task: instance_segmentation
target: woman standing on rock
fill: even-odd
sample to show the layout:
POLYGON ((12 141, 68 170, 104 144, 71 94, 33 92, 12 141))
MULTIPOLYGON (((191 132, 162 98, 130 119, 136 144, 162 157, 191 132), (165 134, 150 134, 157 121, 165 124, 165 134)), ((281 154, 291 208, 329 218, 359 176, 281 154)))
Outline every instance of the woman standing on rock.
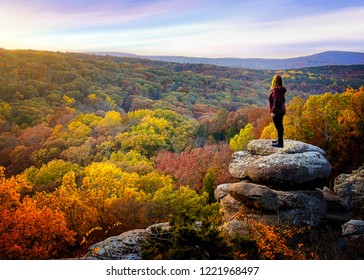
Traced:
POLYGON ((272 142, 272 147, 283 147, 283 136, 284 132, 283 121, 283 117, 286 112, 285 101, 285 97, 286 89, 283 85, 283 81, 281 75, 275 75, 272 80, 272 83, 270 89, 271 91, 268 99, 269 99, 270 112, 273 119, 273 121, 278 133, 278 140, 272 142))

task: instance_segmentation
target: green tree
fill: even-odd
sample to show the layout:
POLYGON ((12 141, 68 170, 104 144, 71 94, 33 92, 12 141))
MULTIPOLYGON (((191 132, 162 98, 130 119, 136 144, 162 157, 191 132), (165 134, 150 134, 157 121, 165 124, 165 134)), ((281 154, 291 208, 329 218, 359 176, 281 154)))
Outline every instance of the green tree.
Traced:
POLYGON ((211 168, 210 168, 203 179, 203 186, 202 191, 207 193, 208 195, 208 203, 212 203, 216 202, 216 199, 214 195, 215 185, 215 177, 214 170, 211 168))
POLYGON ((199 222, 184 213, 172 217, 170 223, 170 227, 167 231, 160 228, 153 228, 152 232, 147 240, 147 244, 142 247, 142 259, 153 259, 176 260, 206 260, 227 259, 231 259, 231 249, 215 225, 211 221, 205 220, 203 222, 199 222))
POLYGON ((158 191, 154 198, 155 202, 162 204, 169 203, 172 208, 172 213, 170 217, 170 225, 169 229, 163 230, 160 228, 155 228, 149 238, 147 244, 143 247, 142 254, 142 259, 228 259, 231 255, 231 250, 218 228, 219 221, 218 217, 219 207, 218 203, 208 204, 207 192, 200 196, 194 191, 186 187, 181 187, 178 191, 174 192, 169 186, 158 191))
POLYGON ((73 164, 62 160, 53 160, 48 163, 43 165, 38 169, 33 166, 25 170, 23 173, 31 183, 35 184, 33 190, 35 192, 40 192, 44 191, 49 192, 53 192, 57 188, 61 186, 63 178, 63 176, 71 170, 77 173, 80 173, 80 168, 77 164, 73 164))

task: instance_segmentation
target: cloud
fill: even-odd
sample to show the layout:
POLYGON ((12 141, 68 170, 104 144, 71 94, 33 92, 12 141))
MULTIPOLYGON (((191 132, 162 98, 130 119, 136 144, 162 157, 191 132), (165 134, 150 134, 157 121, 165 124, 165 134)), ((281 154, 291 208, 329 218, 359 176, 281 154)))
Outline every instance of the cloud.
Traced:
POLYGON ((364 34, 364 26, 361 21, 364 16, 364 5, 344 8, 333 4, 325 10, 326 1, 311 1, 311 6, 302 6, 302 1, 286 0, 279 0, 273 5, 268 0, 250 1, 226 0, 190 0, 178 1, 156 0, 122 1, 112 0, 106 1, 66 0, 60 1, 50 0, 46 1, 34 0, 31 5, 25 4, 24 0, 4 0, 0 12, 0 47, 10 48, 28 48, 67 51, 88 51, 97 50, 131 52, 146 54, 185 55, 219 57, 225 56, 246 57, 282 57, 309 53, 314 49, 354 48, 363 51, 364 42, 359 34, 364 34), (315 2, 319 8, 315 9, 315 2))
POLYGON ((224 50, 227 55, 233 55, 246 56, 247 52, 253 55, 264 56, 268 54, 274 56, 284 56, 291 55, 278 50, 283 50, 289 46, 295 46, 301 52, 306 50, 306 54, 311 52, 307 45, 311 45, 311 49, 319 49, 320 44, 326 48, 335 49, 339 46, 341 48, 352 47, 353 43, 357 43, 358 51, 363 51, 364 42, 359 34, 364 34, 364 26, 361 21, 364 16, 364 7, 357 8, 349 8, 336 11, 325 12, 320 14, 289 19, 269 20, 259 22, 243 19, 239 21, 226 21, 218 23, 211 23, 210 27, 211 31, 199 35, 200 47, 207 46, 213 46, 213 48, 224 50))

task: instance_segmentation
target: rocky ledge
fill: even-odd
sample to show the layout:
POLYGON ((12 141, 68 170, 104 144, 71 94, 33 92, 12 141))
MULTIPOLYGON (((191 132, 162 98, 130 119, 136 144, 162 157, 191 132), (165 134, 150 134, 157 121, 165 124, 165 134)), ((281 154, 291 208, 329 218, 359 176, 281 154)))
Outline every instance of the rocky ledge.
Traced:
POLYGON ((89 247, 89 252, 81 258, 83 259, 92 260, 140 260, 141 258, 142 245, 146 243, 146 240, 151 233, 152 227, 159 227, 163 229, 167 229, 170 225, 167 223, 162 223, 160 224, 156 224, 151 226, 146 229, 137 229, 125 232, 117 236, 110 237, 105 240, 95 244, 89 247))
POLYGON ((283 191, 273 190, 266 186, 256 184, 245 181, 237 183, 219 185, 215 193, 221 204, 223 209, 226 230, 230 233, 248 233, 244 231, 246 224, 253 220, 270 225, 287 225, 295 227, 319 227, 325 223, 326 219, 326 206, 323 193, 319 190, 307 191, 309 190, 299 191, 283 191))
MULTIPOLYGON (((225 230, 229 234, 249 234, 249 222, 254 221, 269 225, 301 227, 307 226, 317 229, 323 229, 326 224, 337 230, 342 230, 343 236, 349 238, 350 229, 359 224, 362 234, 362 220, 364 216, 364 167, 358 169, 351 174, 343 174, 336 178, 334 188, 330 190, 326 185, 327 179, 331 171, 331 165, 328 161, 325 152, 318 147, 299 141, 285 140, 283 149, 272 147, 271 140, 253 140, 248 145, 246 151, 235 152, 229 170, 233 177, 241 179, 239 183, 228 183, 217 186, 215 190, 215 197, 221 203, 225 230)), ((355 238, 362 240, 364 235, 356 233, 355 238)))
POLYGON ((247 151, 241 151, 233 153, 233 160, 229 167, 229 171, 233 177, 240 179, 247 179, 255 183, 269 186, 270 188, 284 190, 312 190, 325 184, 332 169, 331 165, 327 159, 324 151, 318 147, 303 142, 290 140, 289 139, 284 141, 284 148, 276 148, 271 146, 271 140, 253 140, 248 144, 247 151))

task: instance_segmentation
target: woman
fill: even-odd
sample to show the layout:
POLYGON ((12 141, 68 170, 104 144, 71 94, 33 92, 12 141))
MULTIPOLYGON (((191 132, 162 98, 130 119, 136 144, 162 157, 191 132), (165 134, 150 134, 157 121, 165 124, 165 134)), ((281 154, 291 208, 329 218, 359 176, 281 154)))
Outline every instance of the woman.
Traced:
POLYGON ((279 75, 275 75, 272 80, 270 91, 271 90, 268 100, 269 99, 270 112, 273 119, 273 121, 278 133, 278 141, 273 141, 272 146, 282 148, 283 146, 283 136, 284 132, 283 121, 283 117, 286 112, 285 101, 285 97, 286 89, 283 85, 282 77, 279 75))

